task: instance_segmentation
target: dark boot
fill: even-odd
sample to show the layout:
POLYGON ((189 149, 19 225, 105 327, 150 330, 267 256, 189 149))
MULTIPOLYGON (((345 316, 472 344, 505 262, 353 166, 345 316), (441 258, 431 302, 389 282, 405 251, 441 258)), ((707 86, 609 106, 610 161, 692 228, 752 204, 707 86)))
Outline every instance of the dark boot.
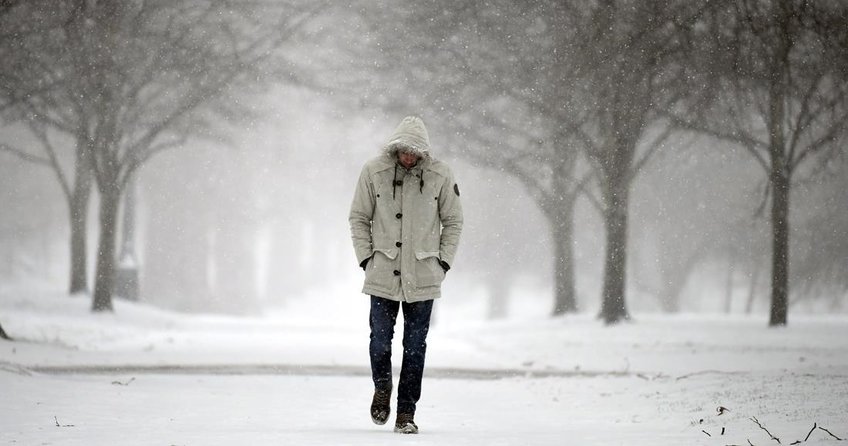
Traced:
POLYGON ((418 434, 418 426, 413 422, 414 415, 408 414, 398 413, 396 420, 396 423, 394 428, 394 432, 398 433, 407 434, 418 434))
POLYGON ((370 410, 372 420, 375 424, 384 425, 387 421, 389 417, 391 409, 390 408, 390 401, 392 389, 393 388, 389 387, 386 389, 375 389, 370 410))

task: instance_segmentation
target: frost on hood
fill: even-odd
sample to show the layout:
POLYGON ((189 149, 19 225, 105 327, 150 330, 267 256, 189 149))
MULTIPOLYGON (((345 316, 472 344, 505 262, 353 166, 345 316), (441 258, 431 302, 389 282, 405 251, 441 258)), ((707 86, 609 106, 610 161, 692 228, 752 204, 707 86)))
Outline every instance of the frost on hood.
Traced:
POLYGON ((424 122, 421 118, 414 116, 406 116, 396 128, 383 150, 388 157, 395 158, 399 150, 409 151, 423 158, 429 158, 430 145, 429 138, 424 122))

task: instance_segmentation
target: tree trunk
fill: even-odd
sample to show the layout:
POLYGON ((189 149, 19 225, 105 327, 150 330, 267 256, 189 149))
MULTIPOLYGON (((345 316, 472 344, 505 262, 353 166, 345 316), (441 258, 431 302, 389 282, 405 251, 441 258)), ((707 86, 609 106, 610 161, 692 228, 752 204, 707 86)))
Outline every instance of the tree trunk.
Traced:
POLYGON ((551 222, 554 245, 555 300, 552 315, 556 316, 568 313, 576 313, 578 308, 576 299, 573 248, 574 237, 573 232, 573 215, 574 201, 562 203, 552 214, 551 222))
POLYGON ((772 177, 773 192, 772 215, 772 285, 771 308, 769 326, 783 326, 787 324, 788 302, 789 234, 788 220, 789 208, 789 179, 784 174, 777 174, 773 172, 772 177))
POLYGON ((84 142, 77 141, 78 146, 75 163, 75 182, 73 192, 69 204, 71 237, 70 250, 71 265, 69 294, 88 293, 87 262, 87 225, 88 207, 90 200, 92 176, 90 168, 90 153, 84 142))
POLYGON ((88 293, 87 270, 87 257, 86 246, 87 242, 86 225, 87 227, 86 217, 79 213, 88 213, 83 209, 79 209, 75 207, 70 210, 70 227, 71 233, 70 250, 71 264, 69 294, 88 293))
POLYGON ((118 257, 118 264, 115 275, 114 295, 131 301, 138 301, 139 296, 138 273, 135 250, 135 183, 131 180, 127 185, 124 193, 122 218, 120 251, 118 257))
POLYGON ((120 199, 120 191, 101 194, 99 222, 100 226, 100 233, 94 294, 92 310, 96 312, 105 311, 113 311, 112 298, 115 270, 116 231, 117 227, 117 216, 120 199))
POLYGON ((625 180, 621 178, 614 178, 609 180, 608 190, 606 200, 607 208, 604 213, 606 234, 606 253, 601 315, 607 325, 629 319, 629 314, 626 308, 625 293, 627 230, 628 217, 627 213, 628 199, 628 188, 625 180))
POLYGON ((508 274, 504 270, 491 275, 491 277, 487 280, 489 292, 487 319, 492 320, 502 319, 507 316, 508 312, 509 288, 509 280, 507 280, 508 274))
POLYGON ((753 303, 755 299, 756 295, 757 284, 759 280, 759 276, 761 267, 759 262, 755 261, 754 265, 754 269, 751 275, 750 283, 749 292, 745 308, 745 314, 751 314, 753 307, 753 303))
POLYGON ((663 259, 661 261, 661 266, 660 277, 662 282, 659 296, 661 305, 663 312, 670 313, 679 313, 681 306, 681 293, 695 267, 699 264, 704 254, 705 246, 699 245, 695 252, 681 259, 676 251, 673 253, 664 249, 663 259))
POLYGON ((780 29, 769 82, 769 109, 768 113, 769 149, 771 164, 769 175, 773 193, 772 198, 772 287, 771 308, 769 326, 784 326, 787 322, 788 298, 788 225, 790 174, 790 168, 786 153, 786 142, 784 132, 786 86, 788 74, 788 57, 791 44, 788 33, 789 21, 789 13, 785 3, 775 3, 780 23, 780 29))
POLYGON ((725 294, 724 311, 726 314, 730 314, 732 310, 733 286, 733 282, 735 259, 735 253, 731 251, 730 254, 726 280, 725 287, 725 294))

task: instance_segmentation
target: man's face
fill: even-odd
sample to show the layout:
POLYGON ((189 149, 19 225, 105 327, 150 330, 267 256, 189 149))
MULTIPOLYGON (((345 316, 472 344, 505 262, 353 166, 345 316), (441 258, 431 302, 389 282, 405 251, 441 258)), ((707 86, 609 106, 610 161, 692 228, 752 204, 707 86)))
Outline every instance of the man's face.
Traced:
POLYGON ((398 159, 402 166, 408 169, 414 166, 417 162, 419 158, 418 155, 408 151, 398 151, 398 159))

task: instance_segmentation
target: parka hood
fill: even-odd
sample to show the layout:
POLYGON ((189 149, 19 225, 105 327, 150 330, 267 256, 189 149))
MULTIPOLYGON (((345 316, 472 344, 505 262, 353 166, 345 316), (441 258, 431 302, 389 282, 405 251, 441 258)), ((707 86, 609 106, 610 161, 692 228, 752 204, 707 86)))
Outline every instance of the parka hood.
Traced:
POLYGON ((391 158, 396 159, 397 152, 402 149, 409 150, 421 157, 422 159, 426 159, 430 157, 430 145, 428 133, 422 119, 415 116, 406 116, 399 124, 383 149, 385 155, 391 158))

